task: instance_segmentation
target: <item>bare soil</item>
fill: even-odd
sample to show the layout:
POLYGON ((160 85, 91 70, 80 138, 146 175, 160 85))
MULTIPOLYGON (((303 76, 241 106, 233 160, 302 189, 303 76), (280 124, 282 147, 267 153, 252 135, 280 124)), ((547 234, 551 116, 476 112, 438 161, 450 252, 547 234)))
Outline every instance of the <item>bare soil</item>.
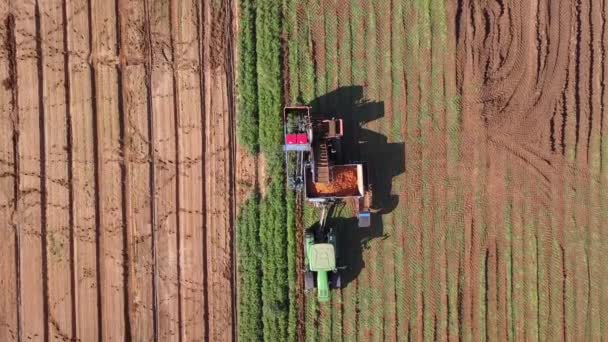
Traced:
POLYGON ((235 335, 235 302, 232 228, 236 203, 233 80, 233 2, 164 1, 146 0, 113 2, 92 0, 24 2, 10 0, 0 3, 0 218, 0 236, 4 242, 0 254, 0 341, 40 340, 231 341, 235 335))
POLYGON ((314 89, 316 111, 339 115, 343 111, 347 135, 360 116, 371 115, 373 108, 361 109, 351 100, 359 95, 350 87, 362 87, 364 101, 381 103, 378 117, 362 126, 394 143, 404 144, 402 172, 396 175, 388 170, 398 154, 377 146, 362 133, 357 139, 377 148, 361 152, 361 159, 368 161, 375 202, 381 216, 372 222, 372 230, 363 239, 368 247, 347 262, 363 264, 354 280, 338 294, 342 303, 329 314, 326 307, 306 316, 306 338, 330 338, 340 329, 346 339, 435 340, 500 340, 513 339, 568 340, 605 339, 607 319, 606 275, 601 266, 608 250, 605 231, 606 213, 607 156, 605 107, 607 93, 604 83, 606 68, 606 5, 601 1, 405 1, 327 1, 298 3, 297 34, 311 32, 294 50, 303 65, 312 64, 314 78, 308 77, 305 66, 291 75, 301 83, 289 98, 296 98, 303 89, 314 89))

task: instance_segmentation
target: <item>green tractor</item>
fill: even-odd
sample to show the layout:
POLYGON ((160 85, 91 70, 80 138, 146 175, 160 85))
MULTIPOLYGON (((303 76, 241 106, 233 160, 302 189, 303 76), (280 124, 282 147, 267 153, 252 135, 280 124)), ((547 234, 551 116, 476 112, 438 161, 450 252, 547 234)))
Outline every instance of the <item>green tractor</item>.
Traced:
POLYGON ((335 230, 332 228, 326 229, 321 225, 316 228, 307 229, 304 236, 305 271, 305 291, 309 292, 317 288, 318 302, 327 302, 330 298, 330 289, 336 289, 341 287, 340 268, 337 264, 337 247, 335 230))

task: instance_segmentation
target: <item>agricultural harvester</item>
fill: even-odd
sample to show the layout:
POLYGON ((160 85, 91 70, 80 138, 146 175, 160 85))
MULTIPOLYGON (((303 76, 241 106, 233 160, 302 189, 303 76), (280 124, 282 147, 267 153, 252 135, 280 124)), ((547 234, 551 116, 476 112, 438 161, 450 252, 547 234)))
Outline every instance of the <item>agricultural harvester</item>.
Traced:
POLYGON ((335 229, 327 227, 327 218, 333 206, 341 202, 351 202, 352 207, 356 209, 359 227, 369 227, 371 222, 370 206, 371 198, 368 182, 366 164, 359 162, 352 163, 343 161, 341 150, 341 139, 343 135, 343 123, 341 119, 313 117, 309 106, 284 107, 284 147, 286 162, 286 176, 288 188, 304 194, 305 200, 320 209, 320 222, 312 228, 307 229, 304 235, 305 286, 307 291, 317 288, 319 301, 329 301, 329 288, 340 288, 341 283, 339 270, 344 268, 337 263, 337 245, 335 229))

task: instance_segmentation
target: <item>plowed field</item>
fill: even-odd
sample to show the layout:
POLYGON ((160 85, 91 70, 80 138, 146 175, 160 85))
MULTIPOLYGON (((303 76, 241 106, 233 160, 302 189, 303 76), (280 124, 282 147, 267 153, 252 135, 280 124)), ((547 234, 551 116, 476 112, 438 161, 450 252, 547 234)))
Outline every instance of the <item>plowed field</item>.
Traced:
MULTIPOLYGON (((314 292, 303 297, 301 231, 316 221, 315 212, 287 196, 271 192, 262 197, 269 201, 283 200, 288 212, 285 227, 296 230, 295 237, 288 234, 288 248, 276 257, 277 263, 286 263, 290 283, 279 289, 283 312, 264 300, 259 313, 264 319, 249 321, 265 337, 281 333, 268 317, 285 323, 286 334, 292 339, 349 341, 514 340, 605 340, 608 336, 608 273, 605 266, 608 256, 608 123, 606 119, 607 25, 608 7, 604 0, 527 0, 303 1, 290 0, 274 18, 280 34, 257 22, 257 53, 264 55, 273 41, 282 48, 280 61, 257 60, 258 72, 274 67, 281 68, 282 92, 274 94, 285 104, 310 103, 314 111, 344 119, 345 138, 342 147, 347 159, 368 161, 376 210, 371 229, 358 229, 351 208, 339 208, 328 222, 342 231, 340 258, 349 268, 343 273, 341 290, 333 291, 330 304, 318 304, 314 292)), ((241 21, 262 16, 265 24, 273 12, 242 12, 241 21)), ((267 112, 259 110, 260 133, 267 129, 267 112)), ((277 276, 261 266, 261 280, 277 276)), ((279 169, 267 178, 282 177, 279 169)), ((241 0, 242 9, 249 7, 249 0, 241 0)), ((261 220, 259 230, 271 229, 261 220)))
POLYGON ((234 185, 233 26, 233 5, 231 1, 131 0, 46 0, 29 1, 5 0, 0 2, 0 327, 0 341, 202 341, 229 341, 234 339, 235 317, 232 234, 235 193, 234 185))

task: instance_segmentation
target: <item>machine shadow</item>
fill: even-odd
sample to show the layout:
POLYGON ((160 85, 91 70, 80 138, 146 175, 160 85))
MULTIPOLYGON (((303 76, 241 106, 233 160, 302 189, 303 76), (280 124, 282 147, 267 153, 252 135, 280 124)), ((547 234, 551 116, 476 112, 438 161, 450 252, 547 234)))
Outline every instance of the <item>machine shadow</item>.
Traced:
POLYGON ((368 172, 368 179, 372 193, 372 219, 371 226, 367 228, 359 228, 357 219, 354 215, 355 210, 335 208, 335 214, 328 218, 328 226, 336 229, 338 245, 337 257, 339 266, 347 267, 341 272, 342 289, 356 279, 365 266, 362 254, 371 240, 379 238, 388 238, 383 229, 382 215, 389 213, 397 207, 399 200, 398 195, 392 195, 392 181, 395 176, 399 175, 405 171, 405 143, 389 143, 387 136, 363 127, 367 123, 371 122, 384 116, 384 103, 365 99, 363 86, 344 86, 317 98, 310 103, 313 113, 318 113, 326 118, 338 118, 343 120, 344 130, 341 146, 341 153, 344 158, 343 162, 366 162, 368 172), (347 210, 346 215, 339 215, 343 210, 347 210))

